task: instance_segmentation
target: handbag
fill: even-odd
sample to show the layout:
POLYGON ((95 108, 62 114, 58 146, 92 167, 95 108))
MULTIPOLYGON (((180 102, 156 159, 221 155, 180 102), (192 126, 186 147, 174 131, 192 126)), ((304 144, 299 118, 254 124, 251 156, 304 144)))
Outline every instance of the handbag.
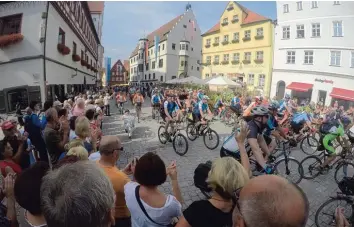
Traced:
POLYGON ((160 226, 173 227, 177 224, 176 223, 172 224, 173 223, 166 225, 165 225, 155 222, 148 214, 141 201, 139 194, 140 185, 138 185, 135 190, 135 195, 138 203, 141 209, 145 215, 149 220, 155 224, 159 225, 160 226))

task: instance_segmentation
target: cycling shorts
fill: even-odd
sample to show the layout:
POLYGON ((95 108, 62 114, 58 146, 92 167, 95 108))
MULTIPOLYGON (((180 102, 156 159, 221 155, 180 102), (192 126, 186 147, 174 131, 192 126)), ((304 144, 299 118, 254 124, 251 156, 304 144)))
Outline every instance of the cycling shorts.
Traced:
POLYGON ((156 103, 152 104, 152 107, 155 108, 159 108, 160 107, 160 103, 158 103, 154 104, 156 103))
POLYGON ((201 119, 201 115, 200 114, 192 113, 194 123, 195 122, 199 122, 201 119))
POLYGON ((343 127, 339 126, 340 127, 337 127, 336 131, 332 133, 327 134, 323 136, 322 136, 320 141, 323 146, 324 149, 331 155, 335 155, 335 149, 332 143, 336 138, 342 135, 344 135, 344 131, 343 127))

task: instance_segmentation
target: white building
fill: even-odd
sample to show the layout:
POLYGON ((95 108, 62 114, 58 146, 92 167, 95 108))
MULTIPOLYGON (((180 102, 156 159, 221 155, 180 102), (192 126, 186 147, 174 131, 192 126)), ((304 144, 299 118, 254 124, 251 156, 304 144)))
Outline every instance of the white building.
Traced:
POLYGON ((334 100, 338 100, 340 105, 352 105, 354 100, 354 1, 300 1, 296 2, 288 1, 286 2, 277 2, 277 14, 278 20, 275 30, 274 61, 272 82, 271 89, 271 97, 276 95, 281 98, 287 93, 291 94, 295 97, 302 99, 307 98, 316 103, 320 101, 327 105, 332 104, 334 100))
POLYGON ((22 107, 26 107, 30 101, 39 101, 43 102, 56 96, 60 99, 66 92, 82 90, 84 84, 94 84, 96 79, 97 55, 99 40, 91 18, 87 2, 0 2, 0 48, 0 107, 1 111, 13 111, 17 102, 21 103, 22 107))
POLYGON ((145 38, 140 39, 137 46, 130 57, 130 84, 139 84, 139 82, 143 84, 161 82, 165 82, 175 78, 191 76, 201 77, 201 67, 199 64, 201 61, 201 57, 202 43, 201 32, 190 5, 187 5, 185 13, 168 22, 150 34, 145 38), (158 47, 155 47, 155 38, 157 35, 159 42, 158 47), (146 44, 148 41, 148 50, 146 55, 146 44))

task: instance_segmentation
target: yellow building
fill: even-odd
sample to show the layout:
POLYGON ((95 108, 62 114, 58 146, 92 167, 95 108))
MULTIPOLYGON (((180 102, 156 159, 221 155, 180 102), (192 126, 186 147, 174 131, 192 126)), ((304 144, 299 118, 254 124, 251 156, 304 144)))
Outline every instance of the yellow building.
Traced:
POLYGON ((218 23, 204 34, 202 35, 203 39, 202 56, 203 61, 202 77, 205 78, 221 75, 226 76, 232 80, 246 83, 249 89, 259 89, 263 95, 269 96, 271 80, 273 55, 273 31, 274 27, 271 19, 265 17, 257 14, 247 9, 235 1, 229 2, 218 23))

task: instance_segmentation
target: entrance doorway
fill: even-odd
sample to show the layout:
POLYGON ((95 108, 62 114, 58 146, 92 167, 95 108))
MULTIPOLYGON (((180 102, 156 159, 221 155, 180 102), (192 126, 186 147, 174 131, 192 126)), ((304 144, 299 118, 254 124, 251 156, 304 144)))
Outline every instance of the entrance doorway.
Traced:
POLYGON ((282 99, 284 97, 285 93, 285 82, 283 81, 278 81, 277 85, 276 94, 276 95, 278 99, 282 99))
POLYGON ((21 107, 21 109, 25 109, 29 105, 28 100, 28 92, 26 88, 19 88, 15 89, 12 89, 7 91, 7 96, 8 112, 12 112, 16 110, 16 104, 19 103, 21 107))
POLYGON ((322 105, 325 105, 325 103, 327 95, 327 91, 321 90, 319 90, 318 97, 318 104, 320 101, 322 105))

